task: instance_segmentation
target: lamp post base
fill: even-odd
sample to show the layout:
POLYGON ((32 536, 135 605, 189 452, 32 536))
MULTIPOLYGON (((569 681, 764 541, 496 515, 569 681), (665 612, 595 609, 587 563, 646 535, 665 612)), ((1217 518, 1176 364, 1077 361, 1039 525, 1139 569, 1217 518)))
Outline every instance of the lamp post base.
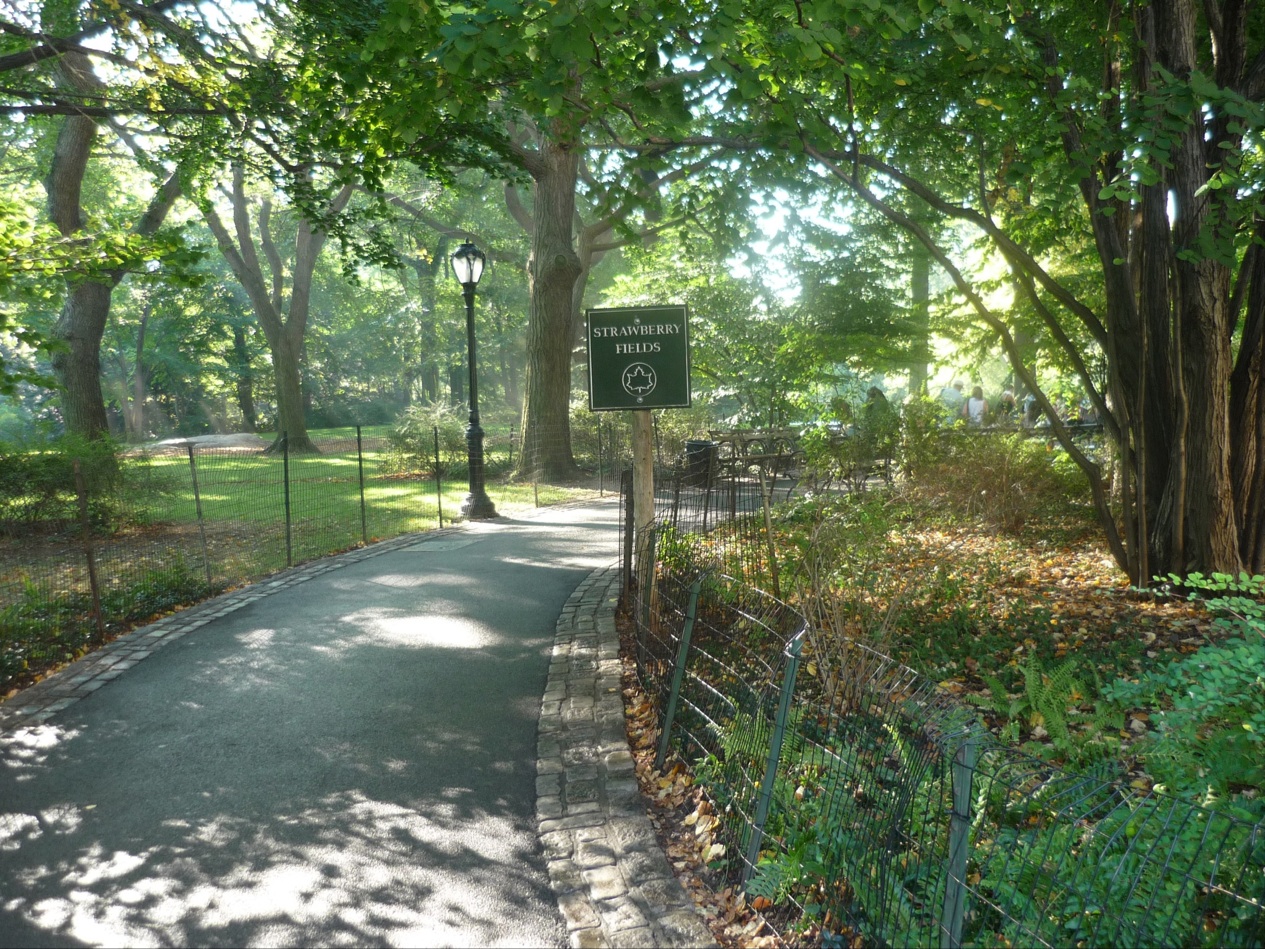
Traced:
POLYGON ((463 518, 473 520, 494 518, 499 516, 490 498, 485 493, 479 494, 471 493, 464 499, 460 508, 460 513, 463 518))
MULTIPOLYGON (((465 518, 473 520, 494 518, 498 516, 492 501, 487 495, 484 485, 484 458, 483 447, 484 433, 479 423, 477 408, 472 408, 470 420, 466 433, 469 470, 469 491, 460 508, 460 514, 465 518)), ((472 377, 472 399, 477 398, 474 394, 472 377)))

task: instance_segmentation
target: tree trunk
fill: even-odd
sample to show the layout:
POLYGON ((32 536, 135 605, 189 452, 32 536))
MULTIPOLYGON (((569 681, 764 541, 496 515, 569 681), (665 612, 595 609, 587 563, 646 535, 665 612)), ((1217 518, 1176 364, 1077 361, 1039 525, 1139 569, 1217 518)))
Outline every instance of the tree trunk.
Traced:
POLYGON ((137 442, 143 441, 145 437, 145 408, 147 389, 147 375, 143 359, 144 347, 148 321, 152 313, 152 304, 147 300, 143 306, 137 333, 131 402, 130 408, 125 408, 125 420, 127 427, 127 434, 130 441, 137 442))
MULTIPOLYGON (((279 452, 283 433, 287 438, 290 453, 318 453, 307 433, 301 378, 303 344, 309 313, 314 269, 327 235, 305 218, 299 221, 295 237, 288 307, 284 294, 285 268, 271 230, 272 207, 268 197, 261 202, 257 220, 258 248, 245 189, 244 169, 237 167, 233 173, 232 194, 235 241, 211 205, 204 208, 204 217, 233 273, 246 292, 272 354, 278 413, 278 436, 266 451, 279 452), (258 254, 262 248, 269 272, 267 280, 258 254)), ((347 183, 324 210, 332 215, 344 210, 354 187, 347 183)))
MULTIPOLYGON (((67 282, 67 295, 52 335, 66 347, 52 356, 52 368, 62 388, 63 419, 67 432, 96 440, 110 434, 100 381, 100 344, 110 313, 112 291, 124 275, 122 270, 109 270, 85 280, 81 275, 67 282)), ((65 238, 80 234, 86 217, 82 205, 83 186, 98 130, 95 121, 85 116, 68 116, 59 131, 45 184, 49 218, 65 238)), ((134 230, 145 237, 153 234, 160 226, 181 190, 174 174, 158 190, 134 230)), ((61 80, 80 90, 94 90, 99 86, 87 58, 79 53, 66 53, 57 64, 61 80)))
POLYGON ((523 446, 517 471, 521 474, 533 473, 546 480, 570 480, 578 474, 571 450, 569 419, 574 300, 574 289, 582 269, 572 241, 579 156, 575 145, 562 145, 544 138, 534 173, 533 231, 531 255, 528 263, 530 304, 527 344, 528 359, 522 417, 523 446))
POLYGON ((109 428, 100 381, 100 344, 110 309, 113 284, 86 282, 71 286, 52 336, 65 344, 65 348, 54 353, 51 361, 54 372, 62 388, 61 405, 66 433, 93 439, 108 437, 109 428))
MULTIPOLYGON (((1230 416, 1232 420, 1231 474, 1236 503, 1236 515, 1240 533, 1239 546, 1245 568, 1255 574, 1265 573, 1265 394, 1262 390, 1262 378, 1265 373, 1265 249, 1258 243, 1250 248, 1246 256, 1240 281, 1247 304, 1238 358, 1231 380, 1230 416)), ((1258 236, 1265 243, 1265 223, 1258 227, 1258 236)))
MULTIPOLYGON (((1197 250, 1202 232, 1213 223, 1211 201, 1205 190, 1210 175, 1204 117, 1196 110, 1171 152, 1170 189, 1174 211, 1171 270, 1175 296, 1172 377, 1180 382, 1171 410, 1177 413, 1173 429, 1177 440, 1161 505, 1152 525, 1153 571, 1180 574, 1195 570, 1237 573, 1241 568, 1230 467, 1231 446, 1228 395, 1231 378, 1230 271, 1224 264, 1210 258, 1187 259, 1186 255, 1197 250)), ((1157 63, 1177 78, 1187 79, 1196 65, 1195 38, 1196 11, 1191 0, 1158 0, 1154 4, 1157 63)))
POLYGON ((236 380, 236 394, 238 405, 243 417, 243 429, 251 434, 257 430, 257 417, 253 397, 253 374, 250 364, 250 357, 244 330, 241 326, 233 326, 233 345, 236 380))
MULTIPOLYGON (((66 297, 52 335, 65 346, 52 355, 52 367, 62 389, 61 407, 67 433, 93 439, 107 437, 109 429, 100 382, 100 343, 109 314, 112 289, 117 280, 68 282, 66 297)), ((50 170, 45 182, 49 218, 64 237, 71 237, 81 231, 85 215, 82 208, 82 189, 97 132, 97 125, 91 118, 73 115, 64 121, 56 139, 50 170)), ((76 68, 86 69, 86 62, 76 68)))
POLYGON ((304 415, 300 377, 300 348, 289 334, 283 334, 280 341, 273 351, 274 377, 278 399, 277 438, 269 448, 269 452, 279 451, 281 447, 281 437, 285 436, 290 454, 317 453, 317 449, 308 435, 304 415))
POLYGON ((930 254, 922 244, 916 243, 913 250, 911 265, 911 303, 913 330, 908 392, 912 396, 923 396, 927 394, 928 366, 931 360, 930 327, 930 254))
POLYGON ((450 404, 454 406, 464 405, 466 401, 465 387, 466 369, 464 362, 451 362, 447 368, 448 382, 450 397, 450 404))

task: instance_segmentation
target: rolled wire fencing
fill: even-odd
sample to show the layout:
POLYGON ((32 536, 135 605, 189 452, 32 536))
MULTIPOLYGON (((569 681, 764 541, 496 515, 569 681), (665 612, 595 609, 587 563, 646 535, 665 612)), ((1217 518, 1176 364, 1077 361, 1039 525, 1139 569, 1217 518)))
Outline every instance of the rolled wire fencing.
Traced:
MULTIPOLYGON (((778 598, 756 591, 749 578, 723 575, 708 539, 670 527, 659 511, 653 589, 639 591, 634 608, 637 671, 660 716, 659 766, 673 755, 691 766, 715 809, 704 820, 725 843, 724 854, 712 862, 721 883, 742 887, 786 940, 807 945, 962 946, 1265 946, 1265 823, 1230 806, 1207 806, 1154 792, 1112 769, 1071 774, 998 743, 973 712, 917 673, 862 644, 822 634, 778 598)), ((759 530, 759 512, 751 512, 747 541, 759 530)))

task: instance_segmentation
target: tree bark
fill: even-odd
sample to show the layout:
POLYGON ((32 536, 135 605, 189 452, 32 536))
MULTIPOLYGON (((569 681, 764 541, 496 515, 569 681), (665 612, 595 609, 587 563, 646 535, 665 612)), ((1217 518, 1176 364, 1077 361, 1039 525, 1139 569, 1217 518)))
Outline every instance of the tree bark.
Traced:
POLYGON ((239 408, 242 414, 244 431, 252 433, 257 430, 257 419, 254 401, 254 378, 250 363, 250 357, 244 329, 240 326, 233 326, 233 337, 234 367, 236 377, 236 395, 239 408))
MULTIPOLYGON (((1181 382, 1174 401, 1177 450, 1173 452, 1160 515, 1152 526, 1152 548, 1157 552, 1155 567, 1162 572, 1185 573, 1195 569, 1235 573, 1244 565, 1239 550, 1230 462, 1231 441, 1228 396, 1231 378, 1230 271, 1225 264, 1197 253, 1199 239, 1214 222, 1215 210, 1205 189, 1210 175, 1204 116, 1195 109, 1172 150, 1169 187, 1174 207, 1171 278, 1174 289, 1175 345, 1170 363, 1173 377, 1181 382)), ((1157 64, 1179 79, 1187 79, 1196 67, 1196 12, 1191 0, 1158 0, 1154 3, 1157 64)))
MULTIPOLYGON (((298 221, 289 284, 289 298, 285 294, 287 272, 271 230, 271 200, 262 200, 256 221, 252 224, 243 168, 234 169, 231 196, 235 234, 231 235, 212 207, 204 209, 204 217, 229 265, 250 300, 271 352, 278 410, 276 438, 266 451, 278 452, 285 436, 290 453, 318 453, 307 432, 301 378, 303 343, 309 315, 314 268, 327 235, 305 218, 298 221), (261 249, 267 264, 267 274, 258 254, 261 249)), ((334 196, 326 210, 336 214, 346 207, 354 188, 348 183, 334 196)))
POLYGON ((579 154, 577 145, 554 142, 545 136, 532 169, 534 182, 532 249, 528 264, 530 303, 527 343, 528 359, 522 415, 522 450, 518 467, 519 474, 532 474, 547 480, 571 480, 577 475, 571 448, 569 421, 574 302, 575 287, 583 268, 573 245, 576 183, 578 178, 579 154))
MULTIPOLYGON (((101 385, 100 345, 109 317, 113 290, 125 275, 123 270, 108 270, 88 278, 74 277, 67 281, 67 293, 52 335, 64 345, 51 359, 53 370, 62 388, 61 405, 66 432, 92 439, 107 437, 110 432, 101 385)), ((65 119, 58 134, 45 185, 49 218, 63 236, 69 238, 81 233, 86 215, 82 206, 83 185, 99 129, 94 120, 83 116, 72 116, 65 119)), ((154 234, 180 193, 179 181, 173 174, 158 190, 134 230, 145 237, 154 234)), ((90 88, 96 83, 83 54, 66 54, 58 69, 66 82, 79 88, 90 88)))
MULTIPOLYGON (((1240 278, 1246 305, 1238 357, 1230 384, 1230 416, 1232 420, 1231 473, 1239 532, 1239 547, 1246 569, 1255 574, 1265 573, 1265 394, 1262 390, 1262 378, 1265 373, 1265 249, 1258 243, 1250 248, 1245 258, 1240 278)), ((1265 222, 1257 228, 1257 237, 1265 243, 1265 222)))

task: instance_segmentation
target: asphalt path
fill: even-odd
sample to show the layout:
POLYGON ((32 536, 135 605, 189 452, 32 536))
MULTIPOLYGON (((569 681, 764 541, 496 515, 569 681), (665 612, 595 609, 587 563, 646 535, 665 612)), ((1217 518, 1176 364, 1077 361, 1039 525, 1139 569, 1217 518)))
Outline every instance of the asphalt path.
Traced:
POLYGON ((617 504, 609 503, 467 525, 320 575, 249 604, 168 645, 44 725, 0 738, 0 946, 566 945, 566 932, 547 879, 535 830, 537 724, 556 622, 568 597, 587 574, 617 557, 617 504))

